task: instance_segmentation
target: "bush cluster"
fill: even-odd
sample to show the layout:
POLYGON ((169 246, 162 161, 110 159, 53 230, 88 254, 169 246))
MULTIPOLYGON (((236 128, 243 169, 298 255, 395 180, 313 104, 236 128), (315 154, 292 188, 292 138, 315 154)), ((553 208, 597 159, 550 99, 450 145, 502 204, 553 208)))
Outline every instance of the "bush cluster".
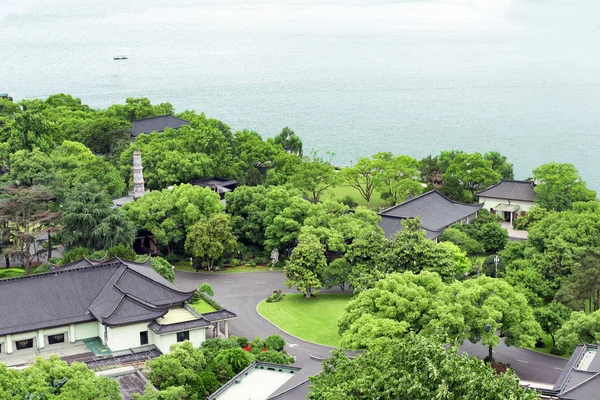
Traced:
POLYGON ((275 290, 272 295, 269 296, 266 300, 266 301, 270 303, 274 302, 278 302, 282 300, 284 295, 283 295, 281 290, 275 290))

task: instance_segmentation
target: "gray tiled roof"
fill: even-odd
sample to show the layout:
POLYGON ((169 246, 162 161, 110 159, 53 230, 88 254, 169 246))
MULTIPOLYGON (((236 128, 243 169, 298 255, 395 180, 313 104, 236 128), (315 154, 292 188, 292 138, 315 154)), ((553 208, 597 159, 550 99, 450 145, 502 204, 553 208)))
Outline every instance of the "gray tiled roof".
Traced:
POLYGON ((398 230, 402 229, 401 220, 420 217, 422 227, 426 232, 428 238, 432 239, 440 235, 445 228, 479 211, 483 206, 483 204, 474 205, 461 203, 451 200, 436 190, 433 190, 426 193, 408 200, 402 203, 387 209, 378 214, 383 218, 380 225, 388 238, 394 236, 398 230))
POLYGON ((230 311, 226 310, 218 310, 220 311, 216 311, 209 313, 205 313, 201 315, 207 320, 211 322, 221 321, 223 320, 235 318, 238 316, 236 314, 230 311))
POLYGON ((505 180, 501 180, 500 182, 485 189, 475 194, 476 196, 511 200, 516 200, 533 202, 535 198, 534 186, 533 182, 527 181, 505 180))
POLYGON ((203 318, 200 318, 195 320, 187 321, 165 325, 158 324, 156 321, 151 322, 148 326, 155 334, 160 334, 183 331, 187 330, 194 329, 201 327, 205 327, 210 325, 209 321, 203 318))
POLYGON ((600 357, 599 346, 594 344, 583 344, 577 346, 570 359, 557 381, 553 389, 552 394, 563 400, 588 400, 597 399, 600 391, 600 357), (588 366, 580 366, 581 362, 585 355, 589 350, 596 353, 588 366))
POLYGON ((58 269, 50 273, 0 280, 0 335, 10 334, 74 323, 98 320, 108 325, 118 325, 139 322, 150 321, 163 315, 168 311, 168 306, 181 303, 191 298, 194 292, 181 292, 154 271, 148 266, 114 259, 95 265, 81 260, 58 269))
POLYGON ((161 116, 151 117, 134 120, 131 134, 132 138, 136 138, 139 134, 155 132, 163 132, 167 128, 177 129, 185 125, 189 125, 189 121, 169 115, 165 115, 161 116))

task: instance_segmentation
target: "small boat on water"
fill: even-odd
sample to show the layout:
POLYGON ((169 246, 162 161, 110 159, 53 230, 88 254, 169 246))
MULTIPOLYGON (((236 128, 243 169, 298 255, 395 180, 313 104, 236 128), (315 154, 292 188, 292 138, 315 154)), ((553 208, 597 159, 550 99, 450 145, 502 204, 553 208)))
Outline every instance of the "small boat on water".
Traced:
POLYGON ((126 56, 114 56, 113 59, 116 60, 125 60, 129 58, 126 56))

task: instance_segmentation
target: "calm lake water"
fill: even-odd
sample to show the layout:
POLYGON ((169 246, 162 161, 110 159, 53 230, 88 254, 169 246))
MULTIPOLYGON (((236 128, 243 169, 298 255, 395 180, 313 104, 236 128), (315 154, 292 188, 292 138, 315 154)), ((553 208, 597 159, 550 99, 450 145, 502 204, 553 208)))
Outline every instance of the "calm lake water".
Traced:
POLYGON ((132 96, 147 96, 154 102, 170 101, 178 111, 191 108, 227 122, 233 129, 250 128, 271 137, 288 125, 302 137, 306 149, 333 150, 335 164, 346 165, 363 156, 386 150, 419 158, 446 149, 473 151, 497 150, 509 156, 520 179, 531 175, 532 169, 547 161, 573 162, 591 187, 600 191, 600 157, 600 0, 474 0, 400 1, 332 0, 328 1, 140 0, 0 0, 0 92, 8 92, 17 99, 43 97, 59 92, 71 93, 94 107, 104 107, 132 96), (127 55, 129 60, 113 61, 114 55, 127 55))

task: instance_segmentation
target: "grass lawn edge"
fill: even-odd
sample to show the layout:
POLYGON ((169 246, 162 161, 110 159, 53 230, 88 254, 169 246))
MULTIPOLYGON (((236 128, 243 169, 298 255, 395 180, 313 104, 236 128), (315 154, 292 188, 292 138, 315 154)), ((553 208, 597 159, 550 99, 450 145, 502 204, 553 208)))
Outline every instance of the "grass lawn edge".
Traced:
POLYGON ((338 347, 334 347, 327 345, 310 341, 299 337, 292 334, 281 328, 261 314, 258 309, 260 305, 261 304, 265 302, 266 302, 266 298, 256 305, 255 310, 258 315, 263 319, 276 328, 288 335, 300 341, 320 346, 329 349, 335 349, 338 347))

